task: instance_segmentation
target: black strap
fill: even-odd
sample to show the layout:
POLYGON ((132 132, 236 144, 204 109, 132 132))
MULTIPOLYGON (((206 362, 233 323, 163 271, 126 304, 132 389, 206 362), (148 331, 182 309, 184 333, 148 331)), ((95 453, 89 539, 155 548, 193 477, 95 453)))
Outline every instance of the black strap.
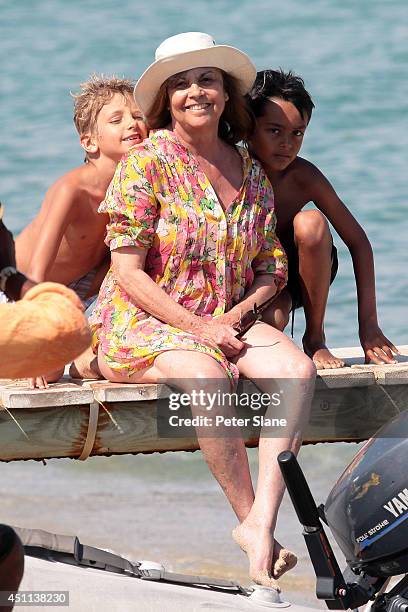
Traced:
POLYGON ((294 326, 295 312, 295 308, 292 308, 291 315, 291 336, 293 340, 294 334, 294 326))

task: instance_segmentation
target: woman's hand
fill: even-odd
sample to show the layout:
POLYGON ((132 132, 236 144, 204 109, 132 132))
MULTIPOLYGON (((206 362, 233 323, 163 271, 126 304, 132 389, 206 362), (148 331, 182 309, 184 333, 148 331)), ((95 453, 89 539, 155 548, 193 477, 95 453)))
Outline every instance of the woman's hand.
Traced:
POLYGON ((360 330, 360 340, 365 356, 365 363, 372 362, 379 365, 397 363, 392 353, 399 354, 398 350, 384 335, 378 325, 370 325, 360 330))
POLYGON ((202 338, 209 341, 220 349, 228 357, 234 357, 240 353, 245 347, 245 343, 235 337, 237 332, 228 321, 232 316, 228 317, 229 313, 216 317, 209 321, 203 321, 202 330, 198 333, 202 338))
POLYGON ((239 323, 241 319, 242 313, 240 308, 234 307, 226 313, 216 316, 211 319, 211 323, 217 322, 218 323, 222 323, 233 327, 239 323))

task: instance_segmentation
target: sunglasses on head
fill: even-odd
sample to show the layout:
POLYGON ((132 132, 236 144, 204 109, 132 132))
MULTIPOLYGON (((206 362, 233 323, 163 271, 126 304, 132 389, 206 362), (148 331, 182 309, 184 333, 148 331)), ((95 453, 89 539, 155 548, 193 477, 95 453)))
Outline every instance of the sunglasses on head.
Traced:
POLYGON ((266 308, 275 300, 276 296, 275 295, 268 299, 264 302, 258 307, 256 303, 254 304, 253 309, 247 312, 241 317, 239 322, 233 326, 239 332, 235 337, 239 339, 243 337, 248 330, 258 321, 262 320, 262 314, 266 308))

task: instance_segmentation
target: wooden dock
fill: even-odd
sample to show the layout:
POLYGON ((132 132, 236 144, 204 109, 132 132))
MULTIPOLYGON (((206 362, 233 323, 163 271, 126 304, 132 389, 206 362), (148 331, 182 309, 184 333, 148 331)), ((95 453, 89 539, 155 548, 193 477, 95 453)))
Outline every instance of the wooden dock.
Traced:
MULTIPOLYGON (((120 384, 103 381, 79 381, 65 377, 45 390, 29 390, 26 381, 0 381, 0 461, 69 457, 85 460, 88 456, 147 453, 199 449, 194 433, 185 437, 163 437, 158 430, 158 413, 159 397, 164 398, 171 391, 163 385, 147 384, 120 384)), ((361 349, 337 349, 332 352, 346 360, 347 367, 339 370, 323 370, 318 373, 310 422, 305 432, 304 443, 347 441, 357 442, 369 438, 385 423, 408 407, 408 345, 399 347, 398 364, 385 366, 364 365, 361 349)), ((242 430, 247 446, 257 446, 260 428, 250 425, 242 430)), ((237 407, 237 416, 245 418, 253 414, 250 408, 237 407)))

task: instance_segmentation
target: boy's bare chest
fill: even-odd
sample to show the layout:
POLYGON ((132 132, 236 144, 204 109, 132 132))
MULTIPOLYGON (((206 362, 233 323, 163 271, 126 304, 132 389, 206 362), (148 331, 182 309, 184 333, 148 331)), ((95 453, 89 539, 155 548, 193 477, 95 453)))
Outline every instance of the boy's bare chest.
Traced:
POLYGON ((77 202, 68 227, 66 233, 66 239, 71 244, 71 248, 75 244, 83 248, 94 248, 96 251, 103 248, 103 242, 106 229, 106 225, 108 221, 108 215, 97 213, 100 202, 99 198, 86 197, 77 202))
POLYGON ((272 182, 274 193, 275 210, 277 218, 277 235, 284 234, 292 228, 294 216, 311 200, 305 188, 296 181, 289 177, 280 181, 275 181, 275 185, 272 182))

